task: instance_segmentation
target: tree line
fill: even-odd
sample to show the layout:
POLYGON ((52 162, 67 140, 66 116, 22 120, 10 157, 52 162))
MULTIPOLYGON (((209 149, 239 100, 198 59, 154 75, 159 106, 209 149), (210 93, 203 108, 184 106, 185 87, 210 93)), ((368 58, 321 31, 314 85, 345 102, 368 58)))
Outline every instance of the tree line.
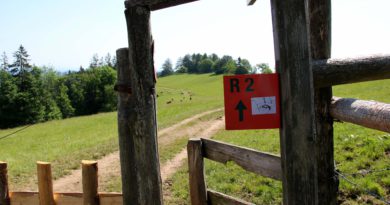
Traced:
MULTIPOLYGON (((116 110, 117 98, 113 88, 117 78, 116 69, 116 57, 108 54, 104 57, 100 57, 96 54, 92 57, 89 67, 85 69, 82 67, 77 71, 69 71, 66 73, 59 73, 52 68, 35 66, 30 64, 31 59, 26 49, 21 44, 18 49, 13 54, 13 62, 10 64, 8 58, 4 51, 1 56, 0 63, 0 129, 7 128, 40 122, 77 116, 94 114, 100 112, 107 112, 116 110)), ((162 66, 162 71, 157 74, 160 76, 165 76, 177 73, 188 73, 195 74, 204 73, 227 74, 271 73, 272 71, 267 64, 258 64, 252 67, 248 60, 239 58, 234 60, 230 55, 225 55, 220 58, 215 54, 210 55, 197 53, 192 55, 188 54, 178 59, 175 68, 168 58, 162 66)))
POLYGON ((272 71, 269 66, 269 65, 265 63, 257 64, 254 67, 250 64, 249 60, 241 58, 235 59, 231 56, 227 55, 220 57, 216 54, 206 54, 194 53, 192 54, 188 54, 182 57, 179 57, 174 68, 170 58, 166 59, 162 66, 162 71, 157 74, 161 77, 171 75, 177 73, 213 73, 218 75, 221 74, 238 74, 261 73, 272 73, 272 71))
POLYGON ((0 128, 7 128, 51 120, 56 119, 61 119, 76 116, 94 114, 100 112, 112 111, 116 110, 117 98, 113 88, 116 81, 116 59, 108 54, 104 58, 100 58, 95 54, 92 59, 89 68, 85 69, 81 67, 79 71, 70 71, 66 73, 60 73, 51 68, 30 65, 29 55, 26 49, 21 45, 13 55, 14 59, 13 63, 9 64, 7 55, 4 52, 1 57, 0 82, 0 128))

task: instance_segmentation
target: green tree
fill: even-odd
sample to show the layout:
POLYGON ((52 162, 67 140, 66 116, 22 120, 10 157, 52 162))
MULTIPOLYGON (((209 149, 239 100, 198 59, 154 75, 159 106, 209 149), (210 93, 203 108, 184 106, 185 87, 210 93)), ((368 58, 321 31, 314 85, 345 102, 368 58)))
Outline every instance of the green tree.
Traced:
POLYGON ((265 74, 273 73, 273 71, 272 71, 267 63, 259 63, 261 64, 256 64, 255 69, 254 68, 255 72, 259 71, 260 73, 265 74))
POLYGON ((182 67, 183 65, 186 69, 187 67, 187 72, 190 73, 194 73, 196 69, 194 69, 194 63, 192 61, 192 57, 188 54, 184 56, 182 62, 182 67))
POLYGON ((162 77, 170 75, 174 73, 172 64, 170 59, 168 59, 170 58, 166 59, 162 66, 162 71, 160 75, 162 77))
POLYGON ((65 85, 64 83, 60 82, 57 87, 57 94, 55 98, 55 99, 60 110, 63 118, 66 118, 74 116, 75 112, 75 110, 72 106, 71 102, 67 93, 68 93, 68 89, 65 85))
POLYGON ((28 59, 29 55, 26 50, 21 44, 17 51, 13 55, 15 59, 14 63, 11 65, 11 69, 10 71, 14 76, 19 75, 19 74, 24 72, 28 72, 31 67, 31 66, 29 63, 30 59, 29 58, 28 59))
POLYGON ((58 91, 57 87, 59 82, 59 74, 52 68, 51 68, 44 67, 40 69, 42 70, 41 79, 42 83, 41 84, 42 95, 43 99, 42 100, 45 107, 45 121, 49 120, 58 119, 62 119, 63 117, 62 113, 58 105, 59 103, 63 103, 56 100, 56 96, 59 94, 58 91))
POLYGON ((99 58, 98 54, 95 53, 92 57, 92 59, 91 59, 89 67, 91 68, 95 68, 99 66, 99 58))
POLYGON ((209 58, 210 59, 215 63, 216 62, 220 59, 219 58, 217 54, 214 53, 210 55, 209 58))
POLYGON ((107 53, 107 54, 104 59, 104 65, 106 66, 113 67, 112 60, 110 53, 107 53))
POLYGON ((213 62, 211 59, 207 58, 206 58, 202 60, 199 65, 199 72, 202 73, 208 73, 212 72, 213 62))
POLYGON ((214 64, 213 69, 216 75, 217 74, 221 74, 226 73, 230 70, 234 70, 236 66, 235 67, 235 63, 232 57, 227 55, 224 56, 216 62, 214 64))
POLYGON ((236 70, 233 72, 236 74, 248 74, 251 69, 252 71, 252 68, 248 60, 246 59, 242 59, 239 57, 237 61, 236 70))
POLYGON ((8 71, 9 65, 8 58, 5 52, 4 51, 1 57, 1 63, 0 67, 1 66, 0 68, 3 70, 8 71))
POLYGON ((16 105, 15 106, 15 101, 17 94, 17 87, 14 81, 14 77, 8 72, 4 70, 0 70, 0 128, 7 128, 15 125, 18 121, 15 114, 16 113, 18 109, 16 105))
POLYGON ((111 64, 114 69, 117 70, 117 59, 115 55, 114 55, 111 60, 111 64))

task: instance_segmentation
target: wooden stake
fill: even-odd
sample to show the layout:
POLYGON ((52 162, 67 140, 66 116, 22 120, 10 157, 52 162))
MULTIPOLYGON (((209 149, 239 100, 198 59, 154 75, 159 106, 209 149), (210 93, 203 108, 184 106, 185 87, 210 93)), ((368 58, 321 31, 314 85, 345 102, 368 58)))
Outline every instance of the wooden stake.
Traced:
POLYGON ((42 162, 38 161, 37 164, 38 179, 39 199, 40 205, 53 205, 55 204, 53 192, 52 176, 50 163, 46 162, 42 162))
POLYGON ((84 205, 98 205, 99 203, 98 188, 98 168, 97 163, 98 162, 94 161, 83 160, 82 163, 82 177, 83 193, 84 205))
POLYGON ((7 163, 0 161, 0 205, 8 205, 10 204, 9 193, 8 183, 7 168, 7 163))
POLYGON ((122 184, 124 204, 140 204, 149 205, 154 204, 159 205, 163 204, 159 159, 157 141, 157 129, 155 93, 155 74, 153 62, 153 41, 151 36, 150 23, 150 11, 147 6, 134 6, 126 9, 125 12, 127 23, 129 45, 129 49, 120 49, 117 51, 118 67, 118 81, 117 85, 119 93, 118 108, 118 124, 120 155, 122 178, 122 184))
POLYGON ((204 172, 204 161, 202 153, 202 141, 199 139, 189 139, 187 146, 188 157, 189 179, 190 190, 191 204, 194 205, 207 205, 207 192, 205 179, 204 172))

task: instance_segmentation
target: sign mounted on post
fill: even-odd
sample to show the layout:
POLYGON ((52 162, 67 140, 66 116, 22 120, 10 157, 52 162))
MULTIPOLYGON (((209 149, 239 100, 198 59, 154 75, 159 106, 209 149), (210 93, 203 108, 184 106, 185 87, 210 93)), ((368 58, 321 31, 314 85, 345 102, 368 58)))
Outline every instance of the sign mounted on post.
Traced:
POLYGON ((280 109, 279 104, 280 100, 279 95, 279 78, 278 74, 252 74, 250 75, 246 75, 224 76, 224 93, 225 115, 225 122, 227 130, 260 129, 280 128, 280 109))

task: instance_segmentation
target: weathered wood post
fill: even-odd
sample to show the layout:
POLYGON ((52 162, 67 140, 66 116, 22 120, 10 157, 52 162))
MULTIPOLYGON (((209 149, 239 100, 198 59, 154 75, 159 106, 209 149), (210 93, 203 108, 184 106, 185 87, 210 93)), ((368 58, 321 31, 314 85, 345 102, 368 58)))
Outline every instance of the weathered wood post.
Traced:
POLYGON ((7 170, 7 163, 0 161, 0 205, 8 205, 10 204, 9 193, 8 181, 7 170))
MULTIPOLYGON (((335 174, 334 159, 333 125, 333 119, 330 114, 330 108, 332 96, 332 88, 330 85, 329 87, 314 88, 314 104, 316 125, 315 134, 316 153, 317 171, 316 175, 318 186, 317 192, 318 196, 318 204, 330 205, 337 203, 338 180, 335 174)), ((313 60, 327 59, 331 57, 331 0, 309 0, 309 4, 308 11, 309 17, 311 56, 313 60)))
POLYGON ((151 36, 150 23, 150 9, 146 6, 130 6, 125 11, 127 24, 129 47, 117 50, 118 68, 118 82, 115 89, 119 91, 118 114, 118 123, 120 154, 124 204, 128 205, 133 204, 163 204, 159 161, 157 141, 157 128, 155 96, 155 76, 153 62, 153 41, 151 36))
POLYGON ((97 161, 82 160, 82 180, 83 196, 83 200, 85 205, 98 205, 99 203, 98 188, 98 170, 97 161))
POLYGON ((205 179, 204 168, 204 161, 202 153, 202 143, 201 139, 189 139, 187 146, 189 177, 190 195, 191 201, 191 205, 207 205, 207 191, 205 179))
POLYGON ((325 59, 330 57, 330 43, 331 39, 330 32, 330 0, 321 0, 317 1, 311 0, 271 0, 274 34, 276 68, 280 76, 282 123, 280 131, 281 145, 281 153, 283 174, 282 178, 283 186, 283 204, 336 204, 337 179, 334 178, 333 145, 333 120, 329 114, 329 109, 332 92, 330 87, 314 89, 312 66, 312 59, 325 59))
POLYGON ((39 198, 39 204, 42 205, 53 205, 55 204, 53 192, 52 174, 51 171, 51 164, 47 162, 39 162, 38 160, 37 165, 38 180, 39 198))

